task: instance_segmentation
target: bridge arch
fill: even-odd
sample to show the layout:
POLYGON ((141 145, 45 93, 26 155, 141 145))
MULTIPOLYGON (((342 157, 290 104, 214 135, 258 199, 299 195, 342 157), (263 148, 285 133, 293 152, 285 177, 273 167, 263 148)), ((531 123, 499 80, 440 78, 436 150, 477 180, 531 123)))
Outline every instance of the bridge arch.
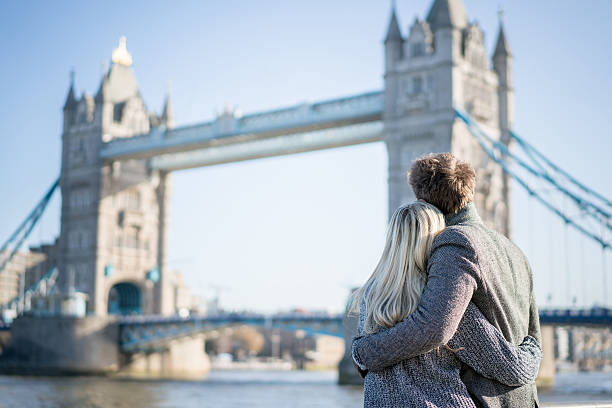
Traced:
POLYGON ((141 289, 137 284, 129 282, 120 282, 113 285, 108 292, 108 300, 107 311, 109 315, 125 315, 142 314, 143 310, 143 298, 141 289))

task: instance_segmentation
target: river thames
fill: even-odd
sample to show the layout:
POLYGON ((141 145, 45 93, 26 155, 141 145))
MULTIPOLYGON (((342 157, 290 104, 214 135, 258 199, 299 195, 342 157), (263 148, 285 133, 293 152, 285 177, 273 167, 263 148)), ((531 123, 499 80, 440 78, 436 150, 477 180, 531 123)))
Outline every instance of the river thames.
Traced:
MULTIPOLYGON (((357 386, 340 386, 336 384, 337 373, 332 371, 327 372, 299 371, 213 371, 205 381, 152 381, 94 377, 0 377, 0 408, 89 408, 108 407, 116 408, 225 407, 229 408, 248 407, 278 408, 283 407, 321 407, 338 408, 363 406, 362 388, 357 386)), ((584 402, 612 402, 612 373, 579 373, 575 374, 558 374, 556 388, 551 392, 540 392, 540 399, 544 406, 551 403, 584 402)))

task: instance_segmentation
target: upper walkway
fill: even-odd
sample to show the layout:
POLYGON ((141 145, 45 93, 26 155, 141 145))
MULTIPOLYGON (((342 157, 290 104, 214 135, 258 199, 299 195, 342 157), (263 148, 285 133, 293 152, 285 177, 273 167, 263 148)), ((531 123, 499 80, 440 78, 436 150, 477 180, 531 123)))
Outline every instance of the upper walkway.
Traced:
POLYGON ((382 140, 382 115, 384 104, 382 90, 312 103, 306 103, 286 108, 241 116, 234 112, 225 112, 212 121, 173 129, 155 128, 148 134, 113 140, 104 144, 100 154, 103 160, 150 159, 152 168, 166 171, 296 153, 372 142, 382 140))

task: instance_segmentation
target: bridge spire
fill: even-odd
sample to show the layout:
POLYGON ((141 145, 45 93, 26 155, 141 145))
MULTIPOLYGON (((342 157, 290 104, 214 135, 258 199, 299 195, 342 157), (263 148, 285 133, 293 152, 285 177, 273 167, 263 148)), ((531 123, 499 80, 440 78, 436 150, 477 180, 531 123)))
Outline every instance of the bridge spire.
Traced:
POLYGON ((392 42, 401 42, 402 40, 401 29, 400 29, 396 13, 395 1, 392 1, 392 5, 391 16, 387 32, 385 39, 385 44, 392 42))
POLYGON ((63 108, 65 112, 66 111, 69 110, 75 107, 77 103, 75 95, 74 86, 75 72, 73 67, 70 71, 70 85, 67 97, 63 108))
POLYGON ((500 56, 504 57, 511 56, 510 49, 507 42, 504 30, 503 19, 503 9, 500 9, 499 14, 499 30, 494 53, 494 58, 500 56))
POLYGON ((161 122, 167 128, 171 129, 175 127, 175 123, 173 109, 171 101, 170 83, 167 89, 162 112, 161 117, 161 122))
POLYGON ((118 47, 113 50, 112 55, 112 63, 119 64, 128 67, 132 65, 132 58, 131 54, 127 51, 126 42, 126 37, 122 36, 119 41, 118 47))
POLYGON ((384 42, 385 50, 385 62, 386 69, 392 68, 391 67, 403 58, 403 46, 404 40, 402 36, 396 13, 395 2, 393 2, 392 5, 391 15, 387 32, 384 42))

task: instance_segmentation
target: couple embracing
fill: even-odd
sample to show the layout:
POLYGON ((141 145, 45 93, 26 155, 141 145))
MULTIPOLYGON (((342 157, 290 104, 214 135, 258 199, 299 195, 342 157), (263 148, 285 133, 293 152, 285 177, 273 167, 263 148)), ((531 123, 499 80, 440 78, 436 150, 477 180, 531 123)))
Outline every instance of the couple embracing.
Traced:
POLYGON ((534 297, 531 269, 524 254, 508 239, 486 227, 478 215, 474 203, 475 172, 472 167, 447 153, 428 155, 416 160, 409 173, 409 181, 418 201, 398 208, 390 219, 384 251, 373 273, 363 286, 353 294, 351 310, 359 314, 358 332, 352 343, 352 359, 364 379, 364 406, 369 407, 419 407, 440 408, 505 407, 529 408, 538 406, 535 381, 542 355, 538 313, 534 297))

